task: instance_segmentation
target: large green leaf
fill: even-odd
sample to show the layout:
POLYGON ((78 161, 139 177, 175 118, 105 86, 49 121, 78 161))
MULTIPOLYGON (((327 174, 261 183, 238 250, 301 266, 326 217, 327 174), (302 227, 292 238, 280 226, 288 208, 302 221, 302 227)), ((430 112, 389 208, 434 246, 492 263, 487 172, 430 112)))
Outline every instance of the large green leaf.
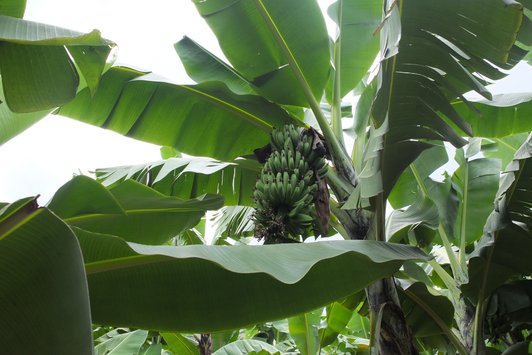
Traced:
POLYGON ((234 69, 210 52, 188 37, 185 37, 174 45, 175 49, 181 60, 189 76, 198 83, 209 81, 220 81, 224 83, 236 94, 254 94, 255 92, 249 82, 245 79, 234 69))
POLYGON ((98 233, 105 233, 121 237, 128 241, 141 242, 147 244, 161 244, 174 237, 183 231, 196 225, 207 209, 219 209, 224 202, 220 196, 212 195, 205 195, 189 200, 184 200, 164 195, 146 186, 131 180, 127 180, 120 184, 108 189, 99 183, 86 176, 77 176, 58 190, 48 205, 49 208, 71 226, 75 226, 98 233))
POLYGON ((530 201, 532 201, 532 134, 516 153, 513 161, 508 165, 500 182, 499 190, 495 199, 495 206, 484 227, 484 235, 477 245, 469 260, 469 283, 463 286, 464 293, 475 302, 482 302, 497 287, 514 275, 528 274, 532 273, 532 264, 529 258, 530 250, 532 250, 532 238, 530 232, 532 228, 532 210, 530 201))
POLYGON ((7 104, 12 111, 20 113, 47 110, 64 104, 74 98, 79 84, 79 77, 74 62, 84 77, 90 89, 94 91, 97 86, 107 58, 113 43, 102 38, 97 30, 86 34, 7 16, 0 15, 0 69, 5 96, 7 104))
MULTIPOLYGON (((393 185, 400 173, 429 145, 420 143, 424 141, 439 140, 448 141, 459 147, 466 143, 461 135, 473 133, 468 122, 456 112, 451 103, 468 91, 474 90, 488 98, 492 97, 484 86, 486 81, 479 78, 498 79, 505 76, 498 68, 510 69, 527 53, 514 44, 523 19, 523 6, 516 2, 505 4, 499 1, 483 0, 467 1, 453 0, 444 2, 435 0, 405 0, 398 2, 387 1, 388 14, 381 31, 381 53, 384 58, 378 78, 379 90, 373 106, 373 117, 377 127, 388 123, 388 131, 383 148, 382 176, 393 185), (401 34, 398 48, 396 32, 401 34), (401 24, 394 20, 400 14, 401 24)), ((379 170, 375 169, 376 178, 379 170)))
POLYGON ((492 100, 480 99, 473 102, 472 103, 476 110, 471 110, 464 102, 458 102, 453 104, 454 109, 471 125, 474 136, 493 138, 500 138, 522 132, 528 132, 532 130, 532 121, 530 118, 532 114, 532 93, 511 93, 494 95, 492 100))
POLYGON ((248 246, 147 246, 128 242, 116 237, 88 232, 73 227, 80 241, 87 270, 92 312, 94 322, 114 325, 185 332, 208 332, 241 327, 252 324, 289 316, 308 311, 355 292, 373 281, 392 274, 406 260, 427 258, 419 250, 408 246, 366 241, 343 241, 290 245, 248 246), (365 271, 358 273, 352 273, 354 267, 365 271), (146 307, 146 300, 150 300, 150 307, 146 307))
POLYGON ((25 199, 0 209, 0 311, 2 315, 0 322, 0 340, 2 351, 7 354, 92 354, 92 334, 88 291, 82 257, 77 240, 68 226, 47 209, 38 207, 33 199, 25 199))
POLYGON ((256 91, 272 101, 291 105, 308 106, 303 92, 286 61, 282 51, 277 45, 270 29, 258 8, 262 7, 296 60, 316 99, 321 98, 329 73, 329 40, 323 16, 316 1, 312 0, 298 1, 286 1, 264 0, 244 1, 194 0, 197 9, 217 37, 222 51, 236 70, 248 81, 254 84, 256 91))
POLYGON ((238 159, 231 162, 223 162, 206 158, 173 158, 146 164, 100 169, 96 169, 96 177, 106 186, 112 186, 127 179, 133 179, 149 186, 165 195, 174 196, 186 199, 195 197, 208 193, 221 194, 224 198, 224 205, 253 205, 253 189, 262 166, 256 161, 248 159, 238 159))
POLYGON ((272 126, 281 126, 290 122, 298 124, 284 109, 257 96, 235 94, 221 82, 208 82, 196 85, 177 85, 157 76, 122 67, 114 67, 103 75, 101 88, 92 97, 88 89, 82 90, 74 100, 60 109, 57 113, 66 116, 115 131, 121 134, 156 144, 175 147, 178 151, 198 156, 207 156, 227 161, 243 155, 252 154, 253 150, 267 144, 272 126))
POLYGON ((332 4, 328 9, 328 13, 332 20, 337 24, 339 32, 334 44, 334 60, 335 66, 334 71, 339 70, 340 76, 340 97, 344 96, 351 90, 355 88, 360 81, 366 74, 377 55, 379 50, 379 37, 376 33, 381 21, 382 1, 366 0, 349 1, 339 0, 332 4))

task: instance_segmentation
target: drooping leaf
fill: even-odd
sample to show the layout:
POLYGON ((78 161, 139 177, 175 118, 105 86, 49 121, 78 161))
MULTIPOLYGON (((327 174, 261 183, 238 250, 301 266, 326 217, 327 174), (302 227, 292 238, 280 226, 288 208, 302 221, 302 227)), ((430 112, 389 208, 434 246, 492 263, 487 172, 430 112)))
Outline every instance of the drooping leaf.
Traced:
POLYGON ((0 71, 2 75, 2 82, 7 105, 13 112, 24 113, 51 109, 66 103, 74 98, 79 84, 79 78, 77 72, 64 47, 60 46, 41 46, 1 41, 0 48, 2 55, 0 59, 0 71))
POLYGON ((222 246, 148 246, 126 242, 120 238, 87 232, 74 227, 82 249, 88 277, 92 311, 94 322, 123 326, 184 332, 209 332, 236 328, 305 312, 355 292, 375 280, 393 273, 406 260, 427 258, 424 254, 412 247, 367 241, 342 241, 287 245, 252 246, 242 245, 226 247, 222 246), (354 275, 351 271, 355 267, 366 271, 354 275), (146 300, 150 300, 150 307, 145 307, 146 300))
POLYGON ((92 334, 88 291, 82 257, 77 240, 68 226, 47 209, 38 208, 34 199, 26 199, 0 209, 0 267, 2 274, 0 281, 0 309, 2 316, 0 323, 0 341, 3 353, 15 354, 59 353, 68 354, 92 354, 92 334))
POLYGON ((133 179, 146 185, 166 195, 179 197, 185 199, 194 198, 207 193, 219 194, 224 196, 224 206, 239 205, 248 206, 253 205, 253 189, 261 167, 256 161, 248 159, 238 159, 231 162, 223 162, 206 158, 174 158, 147 164, 101 169, 96 169, 96 177, 106 186, 112 186, 127 179, 133 179))
POLYGON ((493 290, 513 275, 528 274, 532 273, 532 264, 529 259, 529 251, 532 247, 532 238, 530 232, 532 228, 532 210, 530 204, 532 193, 532 134, 516 153, 513 160, 506 168, 500 182, 499 190, 496 195, 494 208, 484 227, 484 235, 477 244, 469 260, 469 282, 462 286, 463 293, 476 303, 482 301, 491 294, 493 290))
POLYGON ((114 131, 133 138, 161 145, 173 147, 184 153, 199 156, 207 156, 227 161, 243 155, 252 154, 254 149, 266 145, 272 126, 281 126, 290 122, 302 124, 294 121, 284 109, 257 96, 245 95, 238 95, 229 90, 225 84, 218 82, 207 82, 196 85, 177 85, 157 76, 122 67, 113 67, 102 76, 100 88, 92 98, 88 89, 82 90, 73 101, 61 108, 57 113, 69 117, 114 131))
POLYGON ((269 27, 257 7, 262 7, 296 60, 316 100, 321 98, 329 73, 329 40, 324 19, 316 1, 307 1, 301 2, 263 0, 222 2, 215 0, 194 0, 197 9, 217 37, 222 50, 233 67, 248 81, 254 84, 257 92, 272 101, 284 104, 304 106, 308 105, 303 92, 286 61, 282 51, 277 44, 269 27))
POLYGON ((91 93, 93 96, 97 89, 101 79, 101 75, 105 68, 107 59, 112 48, 108 46, 94 47, 85 45, 67 46, 67 48, 69 53, 72 57, 85 81, 85 82, 91 93))
POLYGON ((97 85, 105 63, 113 43, 102 38, 97 30, 85 34, 52 26, 24 20, 13 17, 0 15, 0 46, 2 53, 0 57, 0 70, 2 77, 3 88, 7 104, 12 112, 23 113, 51 109, 64 104, 73 99, 78 88, 79 78, 74 62, 86 78, 90 88, 94 91, 97 85), (72 48, 72 60, 65 46, 72 48))
POLYGON ((186 36, 174 45, 174 47, 182 62, 189 76, 198 83, 209 81, 219 81, 225 83, 231 91, 237 94, 255 94, 251 84, 245 79, 234 69, 210 52, 191 39, 186 36))
POLYGON ((163 195, 148 187, 132 180, 127 180, 109 189, 86 176, 76 176, 56 192, 48 206, 55 213, 71 226, 75 226, 98 233, 104 233, 119 236, 129 241, 141 242, 147 244, 160 244, 174 237, 184 230, 191 228, 197 224, 207 209, 217 209, 222 206, 223 200, 220 196, 212 195, 204 195, 194 199, 184 200, 163 195))

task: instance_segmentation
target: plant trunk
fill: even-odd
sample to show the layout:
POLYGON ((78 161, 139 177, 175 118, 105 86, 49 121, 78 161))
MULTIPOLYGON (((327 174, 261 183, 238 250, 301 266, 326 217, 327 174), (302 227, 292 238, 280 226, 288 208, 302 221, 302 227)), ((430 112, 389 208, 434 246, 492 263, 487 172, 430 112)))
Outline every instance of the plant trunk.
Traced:
POLYGON ((200 353, 200 355, 211 355, 212 353, 212 339, 210 334, 201 334, 198 341, 198 346, 200 353))
MULTIPOLYGON (((413 342, 413 338, 402 310, 393 278, 386 278, 378 281, 368 286, 365 291, 369 306, 371 319, 374 321, 380 318, 379 334, 372 335, 372 339, 378 340, 379 355, 416 355, 419 353, 415 347, 413 342)), ((349 229, 349 233, 352 239, 367 239, 369 230, 376 227, 376 223, 384 224, 383 221, 373 220, 362 210, 348 210, 347 213, 351 222, 354 226, 349 229)), ((373 233, 380 233, 374 230, 373 233)))
POLYGON ((380 319, 380 333, 372 337, 378 341, 379 351, 379 355, 413 355, 419 353, 413 344, 413 340, 411 332, 408 326, 399 302, 393 278, 387 279, 383 279, 372 284, 366 288, 367 299, 369 304, 370 314, 373 320, 380 319))
POLYGON ((473 348, 473 337, 474 331, 473 327, 475 318, 475 309, 471 303, 464 298, 461 297, 455 305, 455 319, 457 323, 460 334, 462 338, 462 342, 464 346, 467 350, 471 352, 473 348))

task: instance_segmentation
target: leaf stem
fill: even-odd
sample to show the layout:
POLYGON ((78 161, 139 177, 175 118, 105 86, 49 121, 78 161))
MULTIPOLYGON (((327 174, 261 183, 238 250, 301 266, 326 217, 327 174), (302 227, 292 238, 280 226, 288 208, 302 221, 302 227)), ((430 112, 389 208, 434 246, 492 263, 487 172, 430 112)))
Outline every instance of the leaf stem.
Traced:
POLYGON ((462 270, 467 270, 466 257, 466 253, 465 249, 466 245, 466 225, 468 208, 467 207, 468 202, 469 178, 469 170, 468 163, 467 158, 463 167, 465 171, 464 176, 463 198, 461 202, 462 211, 461 215, 460 226, 460 239, 458 259, 460 266, 462 270))
POLYGON ((326 143, 332 157, 335 166, 353 185, 357 184, 356 174, 353 167, 350 159, 344 147, 336 137, 325 116, 320 107, 319 103, 316 99, 298 63, 264 4, 262 0, 256 0, 256 4, 259 12, 270 30, 286 61, 287 61, 303 92, 311 109, 313 112, 325 138, 326 143))
MULTIPOLYGON (((332 96, 331 119, 332 129, 336 137, 341 144, 345 146, 342 129, 341 104, 341 31, 341 27, 338 30, 338 36, 334 45, 334 66, 333 87, 332 96)), ((338 16, 340 23, 342 20, 343 4, 343 0, 340 0, 338 4, 338 16)))

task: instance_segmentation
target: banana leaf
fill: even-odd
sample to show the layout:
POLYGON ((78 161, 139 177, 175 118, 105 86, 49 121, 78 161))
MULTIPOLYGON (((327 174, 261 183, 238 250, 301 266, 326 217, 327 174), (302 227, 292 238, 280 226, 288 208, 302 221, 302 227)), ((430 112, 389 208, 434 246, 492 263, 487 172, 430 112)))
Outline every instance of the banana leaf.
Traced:
POLYGON ((77 240, 70 228, 55 215, 45 208, 39 208, 33 198, 28 198, 3 207, 0 211, 0 310, 2 317, 0 324, 0 340, 2 352, 12 354, 35 354, 39 353, 60 354, 92 354, 92 333, 88 291, 82 257, 77 240))
POLYGON ((247 246, 150 246, 127 242, 120 238, 86 231, 72 227, 79 239, 87 271, 93 321, 100 324, 193 333, 204 333, 244 327, 253 324, 287 317, 311 310, 358 291, 377 279, 391 275, 407 260, 426 260, 427 256, 417 249, 408 246, 368 241, 342 241, 287 245, 247 246), (352 269, 365 270, 353 275, 352 269))
POLYGON ((197 156, 207 156, 224 161, 229 161, 241 156, 252 154, 254 150, 268 144, 269 134, 273 126, 281 126, 287 123, 304 124, 292 117, 281 107, 257 96, 235 94, 222 82, 207 82, 196 85, 178 85, 155 75, 123 67, 113 67, 103 75, 101 89, 92 96, 88 89, 82 90, 73 101, 59 109, 56 113, 117 132, 133 138, 161 145, 174 147, 180 152, 197 156))

